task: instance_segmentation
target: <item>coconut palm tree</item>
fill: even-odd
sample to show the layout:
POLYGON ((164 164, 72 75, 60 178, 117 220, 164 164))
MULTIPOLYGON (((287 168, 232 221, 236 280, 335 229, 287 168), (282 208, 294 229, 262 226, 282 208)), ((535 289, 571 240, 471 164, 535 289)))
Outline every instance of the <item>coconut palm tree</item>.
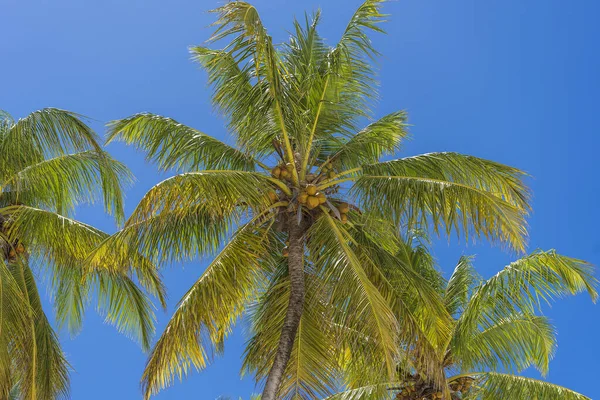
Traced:
POLYGON ((15 122, 7 112, 0 112, 0 397, 22 399, 54 399, 68 394, 69 365, 60 347, 59 341, 42 308, 36 277, 46 277, 52 288, 58 324, 68 326, 73 333, 81 326, 84 309, 91 300, 92 289, 96 290, 100 308, 105 311, 107 320, 119 328, 137 336, 146 347, 153 332, 153 308, 147 296, 136 286, 128 269, 138 273, 140 280, 150 291, 162 298, 162 288, 155 269, 144 260, 133 258, 124 268, 98 263, 91 269, 84 264, 87 254, 109 236, 103 232, 69 217, 76 205, 92 202, 99 197, 103 199, 107 210, 122 220, 122 183, 130 177, 127 169, 104 152, 98 144, 98 137, 75 113, 49 108, 34 112, 15 122))
MULTIPOLYGON (((589 398, 571 390, 543 381, 516 375, 520 371, 532 366, 544 375, 548 372, 549 363, 556 349, 555 329, 547 318, 536 314, 541 304, 557 297, 587 291, 595 302, 597 298, 597 281, 593 276, 592 266, 583 261, 559 255, 554 251, 537 251, 512 263, 488 280, 481 280, 472 267, 472 257, 461 257, 448 282, 440 288, 448 312, 453 316, 450 338, 440 350, 440 371, 418 371, 413 361, 420 352, 418 348, 404 349, 405 356, 397 367, 397 378, 392 382, 377 383, 356 388, 331 397, 330 400, 387 399, 410 400, 459 399, 539 399, 584 400, 589 398)), ((431 270, 431 266, 419 261, 423 271, 431 270)), ((393 280, 394 270, 388 270, 389 279, 393 280)))
MULTIPOLYGON (((406 114, 400 110, 359 128, 371 116, 370 109, 377 91, 370 60, 377 55, 368 36, 370 32, 381 32, 381 0, 368 0, 355 12, 337 45, 328 47, 318 33, 319 12, 304 22, 295 22, 289 42, 275 46, 253 5, 236 1, 215 10, 217 30, 209 42, 231 41, 220 51, 196 45, 190 51, 209 76, 215 107, 224 115, 237 145, 230 145, 164 116, 142 113, 110 123, 108 141, 120 140, 137 145, 163 170, 178 169, 181 173, 156 185, 145 195, 122 229, 95 254, 100 256, 125 244, 157 264, 217 253, 201 278, 190 287, 152 351, 142 379, 147 398, 187 374, 191 367, 204 368, 241 316, 275 316, 263 341, 254 323, 245 366, 266 380, 262 400, 328 393, 333 376, 325 361, 330 350, 320 345, 318 323, 323 318, 319 306, 332 310, 350 333, 371 337, 372 357, 380 357, 388 375, 393 376, 398 339, 410 341, 416 327, 410 318, 397 319, 388 302, 390 288, 376 264, 353 238, 355 228, 368 240, 378 236, 382 221, 393 222, 396 230, 422 225, 446 232, 459 231, 470 237, 484 237, 522 251, 526 235, 527 193, 520 170, 494 162, 456 153, 434 153, 382 162, 383 155, 396 153, 407 134, 406 114), (319 365, 319 380, 306 368, 319 365)), ((433 319, 446 319, 445 310, 418 276, 405 269, 407 278, 420 293, 415 299, 428 306, 433 319)), ((349 351, 361 352, 362 340, 348 340, 349 351)), ((370 246, 396 247, 395 236, 370 246)), ((122 250, 120 255, 125 261, 129 252, 122 250)))

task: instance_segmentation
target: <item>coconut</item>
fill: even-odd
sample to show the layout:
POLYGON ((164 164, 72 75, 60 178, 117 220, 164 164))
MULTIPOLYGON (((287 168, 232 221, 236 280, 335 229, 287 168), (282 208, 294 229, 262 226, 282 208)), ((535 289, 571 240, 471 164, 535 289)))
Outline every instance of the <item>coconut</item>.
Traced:
POLYGON ((291 163, 287 163, 285 166, 286 170, 290 173, 292 173, 293 169, 294 169, 294 165, 291 163))
POLYGON ((349 212, 350 208, 349 209, 349 204, 344 202, 339 204, 338 209, 340 212, 341 213, 345 214, 349 212))
POLYGON ((313 196, 317 193, 317 189, 316 185, 312 184, 308 184, 306 188, 306 192, 309 196, 313 196))
POLYGON ((272 174, 273 177, 278 178, 280 177, 281 172, 281 168, 277 166, 271 170, 272 174))
POLYGON ((287 246, 285 247, 284 247, 282 251, 282 255, 285 257, 288 257, 289 255, 289 250, 287 246))
POLYGON ((302 204, 307 204, 308 194, 303 192, 304 193, 299 194, 298 198, 298 202, 302 204))
POLYGON ((281 169, 280 178, 282 179, 286 179, 290 177, 290 173, 285 169, 283 169, 282 171, 281 169))
POLYGON ((319 204, 323 204, 326 203, 326 197, 324 193, 320 192, 316 195, 319 200, 319 204))
POLYGON ((25 248, 23 244, 22 243, 18 243, 18 245, 16 247, 16 252, 20 254, 24 253, 25 252, 25 248))
POLYGON ((330 179, 335 177, 336 174, 335 173, 333 170, 330 170, 327 175, 328 175, 328 179, 329 177, 330 179))
POLYGON ((342 213, 341 215, 340 213, 340 219, 342 223, 346 223, 348 221, 348 217, 347 214, 342 213))
POLYGON ((318 198, 315 196, 308 196, 307 201, 307 205, 309 209, 313 209, 317 207, 320 203, 318 198))
POLYGON ((13 251, 12 248, 9 252, 9 257, 12 258, 16 257, 16 253, 14 249, 13 251))

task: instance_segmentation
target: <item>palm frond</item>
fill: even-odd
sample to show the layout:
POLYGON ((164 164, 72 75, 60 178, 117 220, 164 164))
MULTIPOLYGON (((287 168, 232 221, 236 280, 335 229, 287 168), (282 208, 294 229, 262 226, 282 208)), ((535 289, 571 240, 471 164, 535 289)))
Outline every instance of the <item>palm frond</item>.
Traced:
POLYGON ((474 377, 479 378, 480 382, 477 387, 472 389, 472 393, 466 399, 495 400, 499 398, 516 399, 533 399, 556 400, 590 400, 590 398, 569 389, 543 381, 533 379, 519 376, 489 372, 473 374, 474 377))
POLYGON ((3 170, 12 173, 35 163, 42 162, 45 158, 90 150, 101 151, 98 136, 81 120, 82 116, 69 111, 52 108, 47 108, 34 112, 14 123, 8 133, 3 136, 1 153, 3 154, 3 170))
POLYGON ((147 362, 142 380, 143 390, 147 398, 173 383, 175 375, 182 379, 186 376, 192 366, 198 369, 203 369, 209 361, 213 352, 219 349, 243 310, 243 306, 251 294, 256 283, 255 273, 260 267, 260 261, 267 251, 270 224, 265 227, 253 220, 241 227, 219 254, 211 263, 199 279, 180 301, 178 307, 160 338, 154 347, 147 362))
POLYGON ((403 111, 399 111, 385 116, 369 125, 352 137, 347 142, 334 145, 330 151, 332 154, 328 161, 335 163, 343 170, 355 168, 367 164, 377 163, 382 155, 391 154, 398 150, 402 139, 406 138, 408 135, 406 120, 408 115, 403 111))
POLYGON ((394 376, 395 358, 398 351, 396 346, 398 338, 398 322, 386 298, 374 284, 365 269, 365 255, 360 256, 351 248, 352 237, 342 224, 325 213, 310 229, 308 234, 310 238, 308 247, 316 269, 331 292, 329 300, 336 311, 338 319, 334 321, 337 325, 344 328, 340 333, 349 346, 364 347, 368 345, 371 349, 370 357, 378 360, 378 364, 364 363, 379 367, 379 373, 390 377, 394 376))
POLYGON ((174 168, 181 171, 195 171, 201 169, 235 169, 245 171, 253 171, 257 162, 249 155, 201 132, 186 126, 172 119, 149 113, 141 113, 121 120, 113 121, 107 125, 109 129, 107 143, 116 140, 122 140, 128 144, 132 144, 146 152, 148 159, 157 163, 159 168, 165 170, 174 168))
POLYGON ((453 348, 458 347, 463 350, 459 354, 461 366, 464 370, 471 370, 476 369, 497 371, 501 368, 505 371, 522 371, 533 364, 542 374, 548 373, 549 363, 556 348, 555 330, 546 317, 523 314, 515 314, 497 321, 491 326, 475 334, 463 345, 452 344, 453 348))
POLYGON ((472 264, 473 256, 461 256, 447 284, 444 295, 444 300, 446 308, 451 315, 455 315, 463 310, 468 303, 472 289, 479 280, 479 278, 472 264))
MULTIPOLYGON (((317 276, 311 273, 305 273, 306 291, 305 305, 292 351, 279 392, 279 398, 286 399, 320 398, 330 394, 336 384, 337 366, 334 354, 335 342, 327 305, 323 299, 323 294, 319 291, 322 287, 317 276)), ((267 288, 258 295, 249 313, 252 319, 252 336, 245 348, 244 370, 250 372, 259 380, 266 378, 274 359, 290 296, 290 284, 285 260, 279 257, 274 260, 275 272, 268 279, 267 288)))
POLYGON ((95 199, 103 196, 107 211, 116 213, 120 219, 123 215, 122 192, 122 183, 132 179, 128 169, 122 164, 111 158, 107 153, 95 150, 57 156, 28 166, 12 175, 5 178, 3 182, 5 190, 15 193, 12 202, 27 204, 34 207, 46 207, 64 214, 72 211, 76 205, 84 203, 93 203, 95 199))
POLYGON ((10 265, 11 270, 30 306, 32 312, 28 315, 31 327, 27 334, 27 339, 23 340, 24 346, 19 346, 16 350, 16 357, 14 358, 18 371, 23 371, 19 384, 19 391, 24 398, 51 400, 59 398, 67 398, 69 390, 69 379, 68 375, 69 365, 62 351, 56 334, 53 330, 43 311, 39 295, 32 272, 23 257, 21 260, 10 265))
POLYGON ((365 166, 353 189, 366 209, 377 210, 383 217, 392 219, 399 223, 403 221, 411 226, 421 224, 426 227, 428 217, 437 231, 441 224, 445 226, 446 233, 450 234, 453 228, 458 232, 461 228, 468 239, 470 230, 477 236, 484 236, 510 245, 517 250, 524 250, 526 231, 525 217, 529 209, 527 189, 521 180, 522 172, 514 168, 479 158, 453 153, 434 153, 365 166))
MULTIPOLYGON (((31 261, 47 272, 54 291, 54 303, 59 325, 67 325, 72 332, 76 332, 81 326, 85 309, 91 299, 91 294, 94 289, 98 290, 99 298, 98 308, 106 312, 107 321, 115 325, 121 331, 126 331, 129 335, 138 339, 143 346, 147 346, 154 323, 154 313, 150 301, 135 287, 127 269, 112 270, 96 268, 86 263, 89 254, 104 240, 108 238, 108 234, 75 220, 44 210, 23 206, 7 208, 10 213, 10 227, 7 233, 10 238, 17 238, 23 243, 31 261)), ((154 273, 148 270, 154 266, 136 264, 136 258, 130 261, 142 284, 152 293, 164 302, 164 288, 158 280, 152 281, 150 276, 154 273)))

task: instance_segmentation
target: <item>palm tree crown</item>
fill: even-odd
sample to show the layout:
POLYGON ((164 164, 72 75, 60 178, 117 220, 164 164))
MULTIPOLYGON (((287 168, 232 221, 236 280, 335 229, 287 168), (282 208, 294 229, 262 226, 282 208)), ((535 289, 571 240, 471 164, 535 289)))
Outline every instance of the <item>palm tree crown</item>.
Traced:
MULTIPOLYGON (((75 206, 83 202, 91 203, 98 197, 103 199, 107 210, 122 221, 122 182, 129 177, 127 169, 102 150, 94 133, 75 113, 49 108, 34 112, 15 122, 8 113, 0 111, 0 388, 0 397, 37 400, 52 399, 67 395, 69 365, 60 347, 58 339, 43 311, 36 282, 35 269, 47 277, 53 289, 53 298, 59 325, 67 325, 74 333, 81 324, 84 310, 90 299, 92 289, 96 287, 100 308, 106 312, 107 321, 137 336, 147 346, 153 330, 153 315, 152 306, 145 294, 136 287, 127 268, 107 269, 105 264, 97 264, 97 269, 86 268, 85 260, 89 252, 107 238, 108 234, 70 218, 75 206)), ((127 266, 133 267, 149 291, 162 297, 162 288, 154 267, 132 258, 127 266)))
POLYGON ((137 145, 162 169, 176 169, 182 172, 156 185, 145 195, 122 229, 95 252, 98 258, 110 253, 124 261, 135 251, 157 264, 217 253, 200 279, 188 291, 150 355, 142 381, 147 397, 187 374, 191 367, 204 368, 214 353, 222 350, 223 342, 239 317, 249 316, 253 327, 244 367, 266 381, 262 399, 327 396, 335 386, 337 367, 330 361, 343 358, 337 349, 346 348, 355 355, 368 353, 389 377, 394 374, 398 340, 412 341, 416 330, 440 328, 449 316, 433 291, 423 284, 419 276, 392 259, 401 248, 400 228, 431 225, 436 230, 463 232, 465 236, 483 236, 521 251, 525 244, 528 195, 519 170, 498 163, 455 153, 435 153, 380 162, 384 155, 396 153, 407 134, 406 114, 400 110, 360 128, 362 121, 371 118, 369 108, 377 92, 370 60, 377 55, 368 36, 370 32, 381 32, 381 1, 368 0, 356 11, 336 47, 328 47, 318 33, 319 13, 304 23, 296 22, 289 42, 275 46, 252 5, 235 1, 213 11, 218 16, 211 42, 231 39, 225 48, 217 50, 199 46, 191 48, 192 55, 208 74, 216 107, 225 117, 238 146, 231 146, 166 117, 144 113, 110 123, 108 142, 119 139, 137 145), (430 313, 430 325, 422 328, 412 318, 397 318, 389 302, 392 288, 381 272, 381 263, 389 261, 401 269, 418 303, 430 313), (321 337, 330 335, 345 346, 331 346, 321 337), (360 337, 371 337, 368 351, 360 337), (335 325, 323 325, 332 315, 335 325))
MULTIPOLYGON (((462 257, 447 283, 437 282, 445 307, 453 317, 450 321, 451 334, 443 346, 438 348, 439 360, 437 374, 416 369, 418 354, 424 350, 418 347, 402 349, 405 354, 398 365, 396 379, 392 381, 376 382, 332 396, 330 400, 389 399, 407 400, 464 399, 548 399, 587 400, 586 396, 548 382, 519 376, 514 374, 532 366, 544 375, 548 372, 549 363, 556 349, 556 332, 547 317, 536 315, 543 302, 548 302, 558 297, 587 291, 593 300, 597 299, 597 281, 593 276, 593 267, 584 261, 560 255, 552 250, 535 252, 510 264, 488 280, 481 280, 472 267, 472 257, 462 257)), ((420 261, 414 267, 424 272, 431 270, 431 266, 420 261)), ((435 343, 422 340, 420 347, 434 347, 435 343)), ((388 270, 389 277, 393 280, 394 270, 388 270)))

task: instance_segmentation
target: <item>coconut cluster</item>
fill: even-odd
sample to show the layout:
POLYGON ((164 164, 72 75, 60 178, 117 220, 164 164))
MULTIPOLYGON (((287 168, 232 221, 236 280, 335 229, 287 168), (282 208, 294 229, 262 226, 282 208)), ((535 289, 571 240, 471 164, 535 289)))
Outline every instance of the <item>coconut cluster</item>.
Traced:
POLYGON ((273 168, 271 171, 273 177, 286 181, 291 180, 291 179, 293 175, 293 171, 294 167, 292 163, 289 163, 285 164, 281 164, 273 168))
MULTIPOLYGON (((423 382, 417 382, 413 381, 406 384, 396 396, 396 400, 437 400, 443 398, 443 394, 441 391, 433 389, 432 387, 423 382)), ((469 391, 473 382, 473 378, 468 377, 464 377, 450 383, 451 397, 452 400, 457 400, 463 397, 464 393, 469 391)))
POLYGON ((326 195, 322 192, 318 192, 316 184, 310 184, 306 185, 306 187, 298 196, 298 202, 306 206, 310 210, 315 208, 322 204, 326 203, 327 199, 326 195))

